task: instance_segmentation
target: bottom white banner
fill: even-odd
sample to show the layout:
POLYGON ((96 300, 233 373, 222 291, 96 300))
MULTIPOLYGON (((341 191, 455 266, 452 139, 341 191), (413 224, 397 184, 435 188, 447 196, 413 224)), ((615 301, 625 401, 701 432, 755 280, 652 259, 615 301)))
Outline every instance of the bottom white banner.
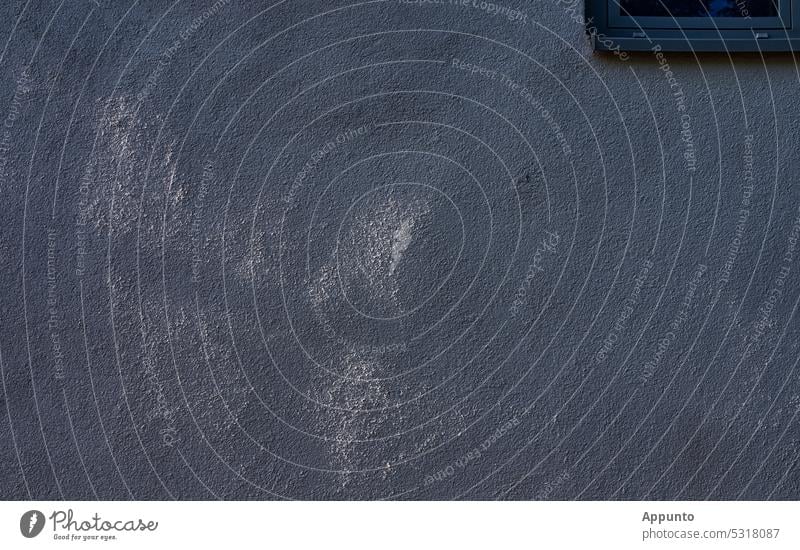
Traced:
POLYGON ((131 548, 194 547, 262 548, 385 549, 434 548, 496 548, 500 549, 533 548, 741 548, 800 549, 800 502, 347 502, 1 502, 0 548, 131 548))

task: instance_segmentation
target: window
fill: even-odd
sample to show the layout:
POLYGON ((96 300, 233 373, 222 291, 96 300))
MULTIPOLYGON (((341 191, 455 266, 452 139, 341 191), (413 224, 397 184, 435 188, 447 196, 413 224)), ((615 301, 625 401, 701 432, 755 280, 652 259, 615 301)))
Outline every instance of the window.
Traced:
POLYGON ((776 17, 778 13, 778 5, 772 0, 724 0, 621 0, 619 7, 619 15, 641 17, 673 17, 677 18, 692 17, 698 17, 705 18, 710 17, 737 20, 750 17, 776 17))
POLYGON ((800 49, 800 31, 794 30, 793 21, 800 21, 800 0, 585 0, 587 31, 596 50, 621 51, 651 50, 657 48, 664 50, 685 51, 779 51, 800 49))

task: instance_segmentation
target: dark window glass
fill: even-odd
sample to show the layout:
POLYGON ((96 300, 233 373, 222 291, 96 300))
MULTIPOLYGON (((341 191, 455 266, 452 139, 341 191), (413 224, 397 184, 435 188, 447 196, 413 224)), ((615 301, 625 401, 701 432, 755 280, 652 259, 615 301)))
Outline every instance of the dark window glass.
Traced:
POLYGON ((778 15, 777 0, 619 0, 621 15, 626 16, 690 17, 730 17, 741 18, 764 17, 774 17, 778 15))

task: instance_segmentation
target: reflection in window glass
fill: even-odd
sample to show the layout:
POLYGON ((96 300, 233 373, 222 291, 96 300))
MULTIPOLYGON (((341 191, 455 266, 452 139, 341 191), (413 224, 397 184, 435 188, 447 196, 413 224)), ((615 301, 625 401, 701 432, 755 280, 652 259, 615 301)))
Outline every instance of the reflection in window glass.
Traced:
POLYGON ((620 14, 624 16, 694 17, 733 17, 740 18, 763 17, 773 17, 778 15, 777 0, 619 0, 620 8, 620 14))

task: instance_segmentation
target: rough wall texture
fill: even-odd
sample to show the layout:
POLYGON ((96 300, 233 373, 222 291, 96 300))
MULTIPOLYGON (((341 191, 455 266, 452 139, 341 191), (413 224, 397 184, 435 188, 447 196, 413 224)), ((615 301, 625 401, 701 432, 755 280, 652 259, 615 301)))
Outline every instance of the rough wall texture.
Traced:
POLYGON ((491 499, 794 499, 800 495, 798 337, 800 195, 796 182, 800 72, 792 55, 593 55, 571 4, 498 0, 506 10, 479 2, 315 1, 33 2, 0 5, 3 224, 0 239, 1 496, 8 499, 317 498, 491 499))

